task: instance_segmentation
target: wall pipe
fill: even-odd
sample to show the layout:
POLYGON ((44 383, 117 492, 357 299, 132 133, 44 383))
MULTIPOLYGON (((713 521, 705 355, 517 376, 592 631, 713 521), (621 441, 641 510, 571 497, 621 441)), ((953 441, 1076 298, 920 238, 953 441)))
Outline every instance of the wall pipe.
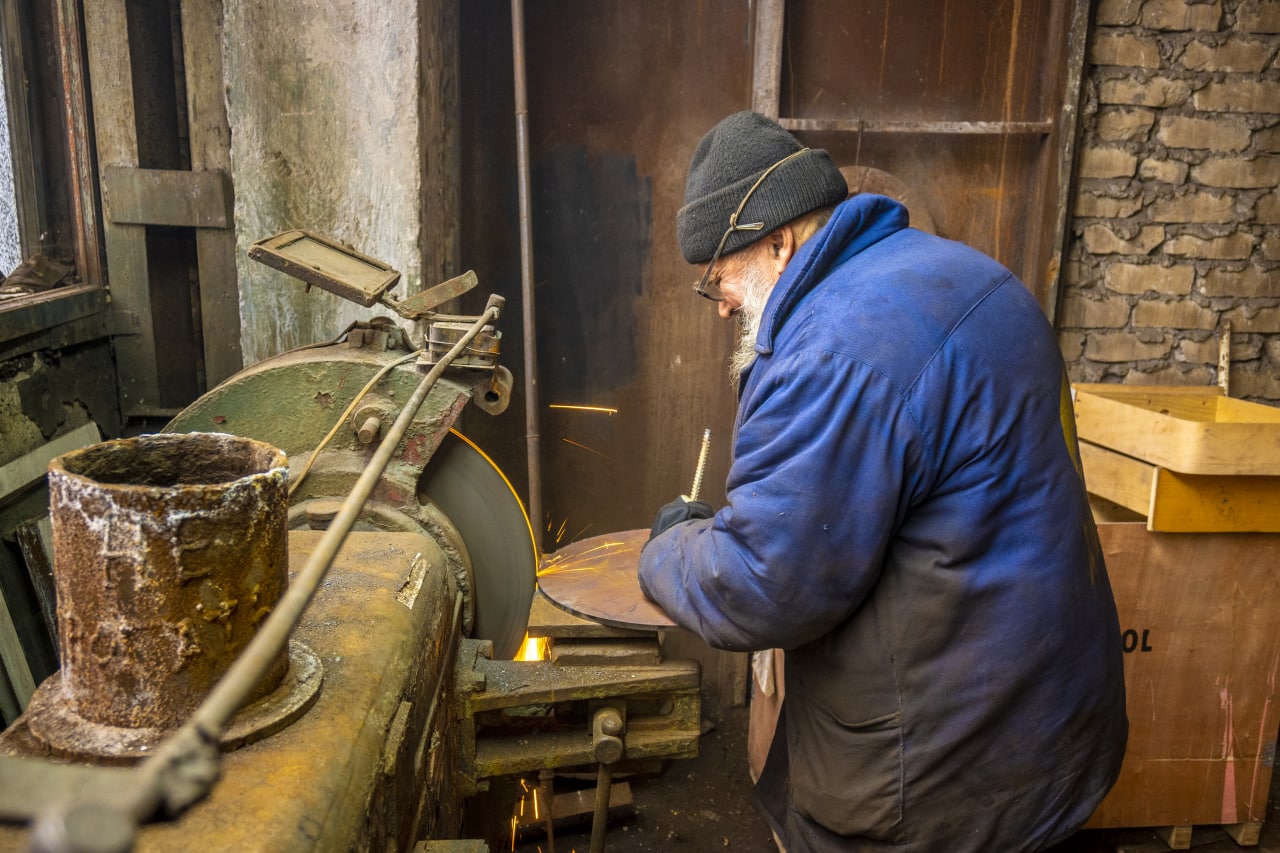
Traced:
POLYGON ((525 381, 525 407, 528 468, 528 512, 535 534, 535 544, 540 554, 544 527, 541 502, 540 442, 537 377, 536 327, 530 201, 530 178, 523 0, 511 0, 518 181, 519 216, 523 315, 523 350, 525 381))

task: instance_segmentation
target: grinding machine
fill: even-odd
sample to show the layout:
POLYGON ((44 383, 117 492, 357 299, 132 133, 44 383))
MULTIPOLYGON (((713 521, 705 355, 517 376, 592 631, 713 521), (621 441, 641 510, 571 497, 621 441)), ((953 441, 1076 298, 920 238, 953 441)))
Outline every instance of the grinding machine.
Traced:
MULTIPOLYGON (((698 664, 662 659, 655 629, 670 624, 658 610, 639 620, 549 606, 536 581, 540 557, 523 505, 503 473, 458 429, 468 402, 490 415, 506 409, 512 376, 499 362, 501 297, 492 297, 481 316, 449 315, 436 310, 477 283, 471 272, 399 302, 388 295, 400 277, 391 267, 320 235, 295 230, 254 243, 250 257, 366 307, 387 306, 397 314, 352 325, 334 341, 302 347, 248 367, 179 413, 161 433, 104 442, 53 460, 49 475, 61 669, 40 686, 23 716, 0 735, 0 848, 50 851, 165 850, 484 850, 483 838, 514 833, 515 816, 475 802, 495 778, 541 774, 544 796, 550 774, 561 768, 598 773, 592 849, 601 849, 613 769, 696 754, 700 719, 698 664), (529 633, 561 648, 536 660, 514 660, 529 633), (615 651, 574 652, 583 643, 603 643, 615 651)), ((542 564, 572 600, 575 574, 595 584, 602 573, 573 571, 562 553, 542 564)), ((586 596, 615 602, 613 591, 596 589, 586 596)), ((621 576, 634 586, 634 556, 621 576)))

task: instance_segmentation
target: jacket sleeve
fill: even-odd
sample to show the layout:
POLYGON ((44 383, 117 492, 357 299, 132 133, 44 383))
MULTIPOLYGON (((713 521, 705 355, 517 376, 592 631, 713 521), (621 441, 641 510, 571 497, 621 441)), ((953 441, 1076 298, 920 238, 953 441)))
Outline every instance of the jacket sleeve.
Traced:
POLYGON ((798 647, 825 634, 858 607, 877 582, 887 549, 906 508, 920 491, 925 443, 901 391, 860 363, 838 355, 809 352, 783 359, 771 359, 759 382, 749 388, 741 406, 728 485, 728 504, 712 519, 678 524, 645 545, 640 562, 640 585, 675 621, 716 647, 737 650, 798 647))

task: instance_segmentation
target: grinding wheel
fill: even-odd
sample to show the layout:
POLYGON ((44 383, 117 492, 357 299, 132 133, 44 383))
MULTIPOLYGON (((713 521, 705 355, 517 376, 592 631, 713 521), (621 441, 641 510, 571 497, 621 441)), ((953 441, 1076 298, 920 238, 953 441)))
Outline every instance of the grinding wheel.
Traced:
POLYGON ((517 655, 525 638, 536 579, 537 556, 532 530, 521 501, 502 472, 476 445, 452 429, 428 462, 418 482, 418 500, 433 503, 447 516, 463 539, 471 559, 475 621, 471 636, 492 641, 494 658, 510 660, 517 655))

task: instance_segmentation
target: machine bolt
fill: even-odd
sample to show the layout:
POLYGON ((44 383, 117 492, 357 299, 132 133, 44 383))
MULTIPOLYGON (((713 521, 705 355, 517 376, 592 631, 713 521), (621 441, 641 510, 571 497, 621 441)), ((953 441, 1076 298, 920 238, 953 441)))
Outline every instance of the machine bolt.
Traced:
POLYGON ((363 444, 370 444, 378 437, 381 427, 381 422, 377 417, 371 416, 366 419, 360 427, 357 433, 358 440, 363 444))

